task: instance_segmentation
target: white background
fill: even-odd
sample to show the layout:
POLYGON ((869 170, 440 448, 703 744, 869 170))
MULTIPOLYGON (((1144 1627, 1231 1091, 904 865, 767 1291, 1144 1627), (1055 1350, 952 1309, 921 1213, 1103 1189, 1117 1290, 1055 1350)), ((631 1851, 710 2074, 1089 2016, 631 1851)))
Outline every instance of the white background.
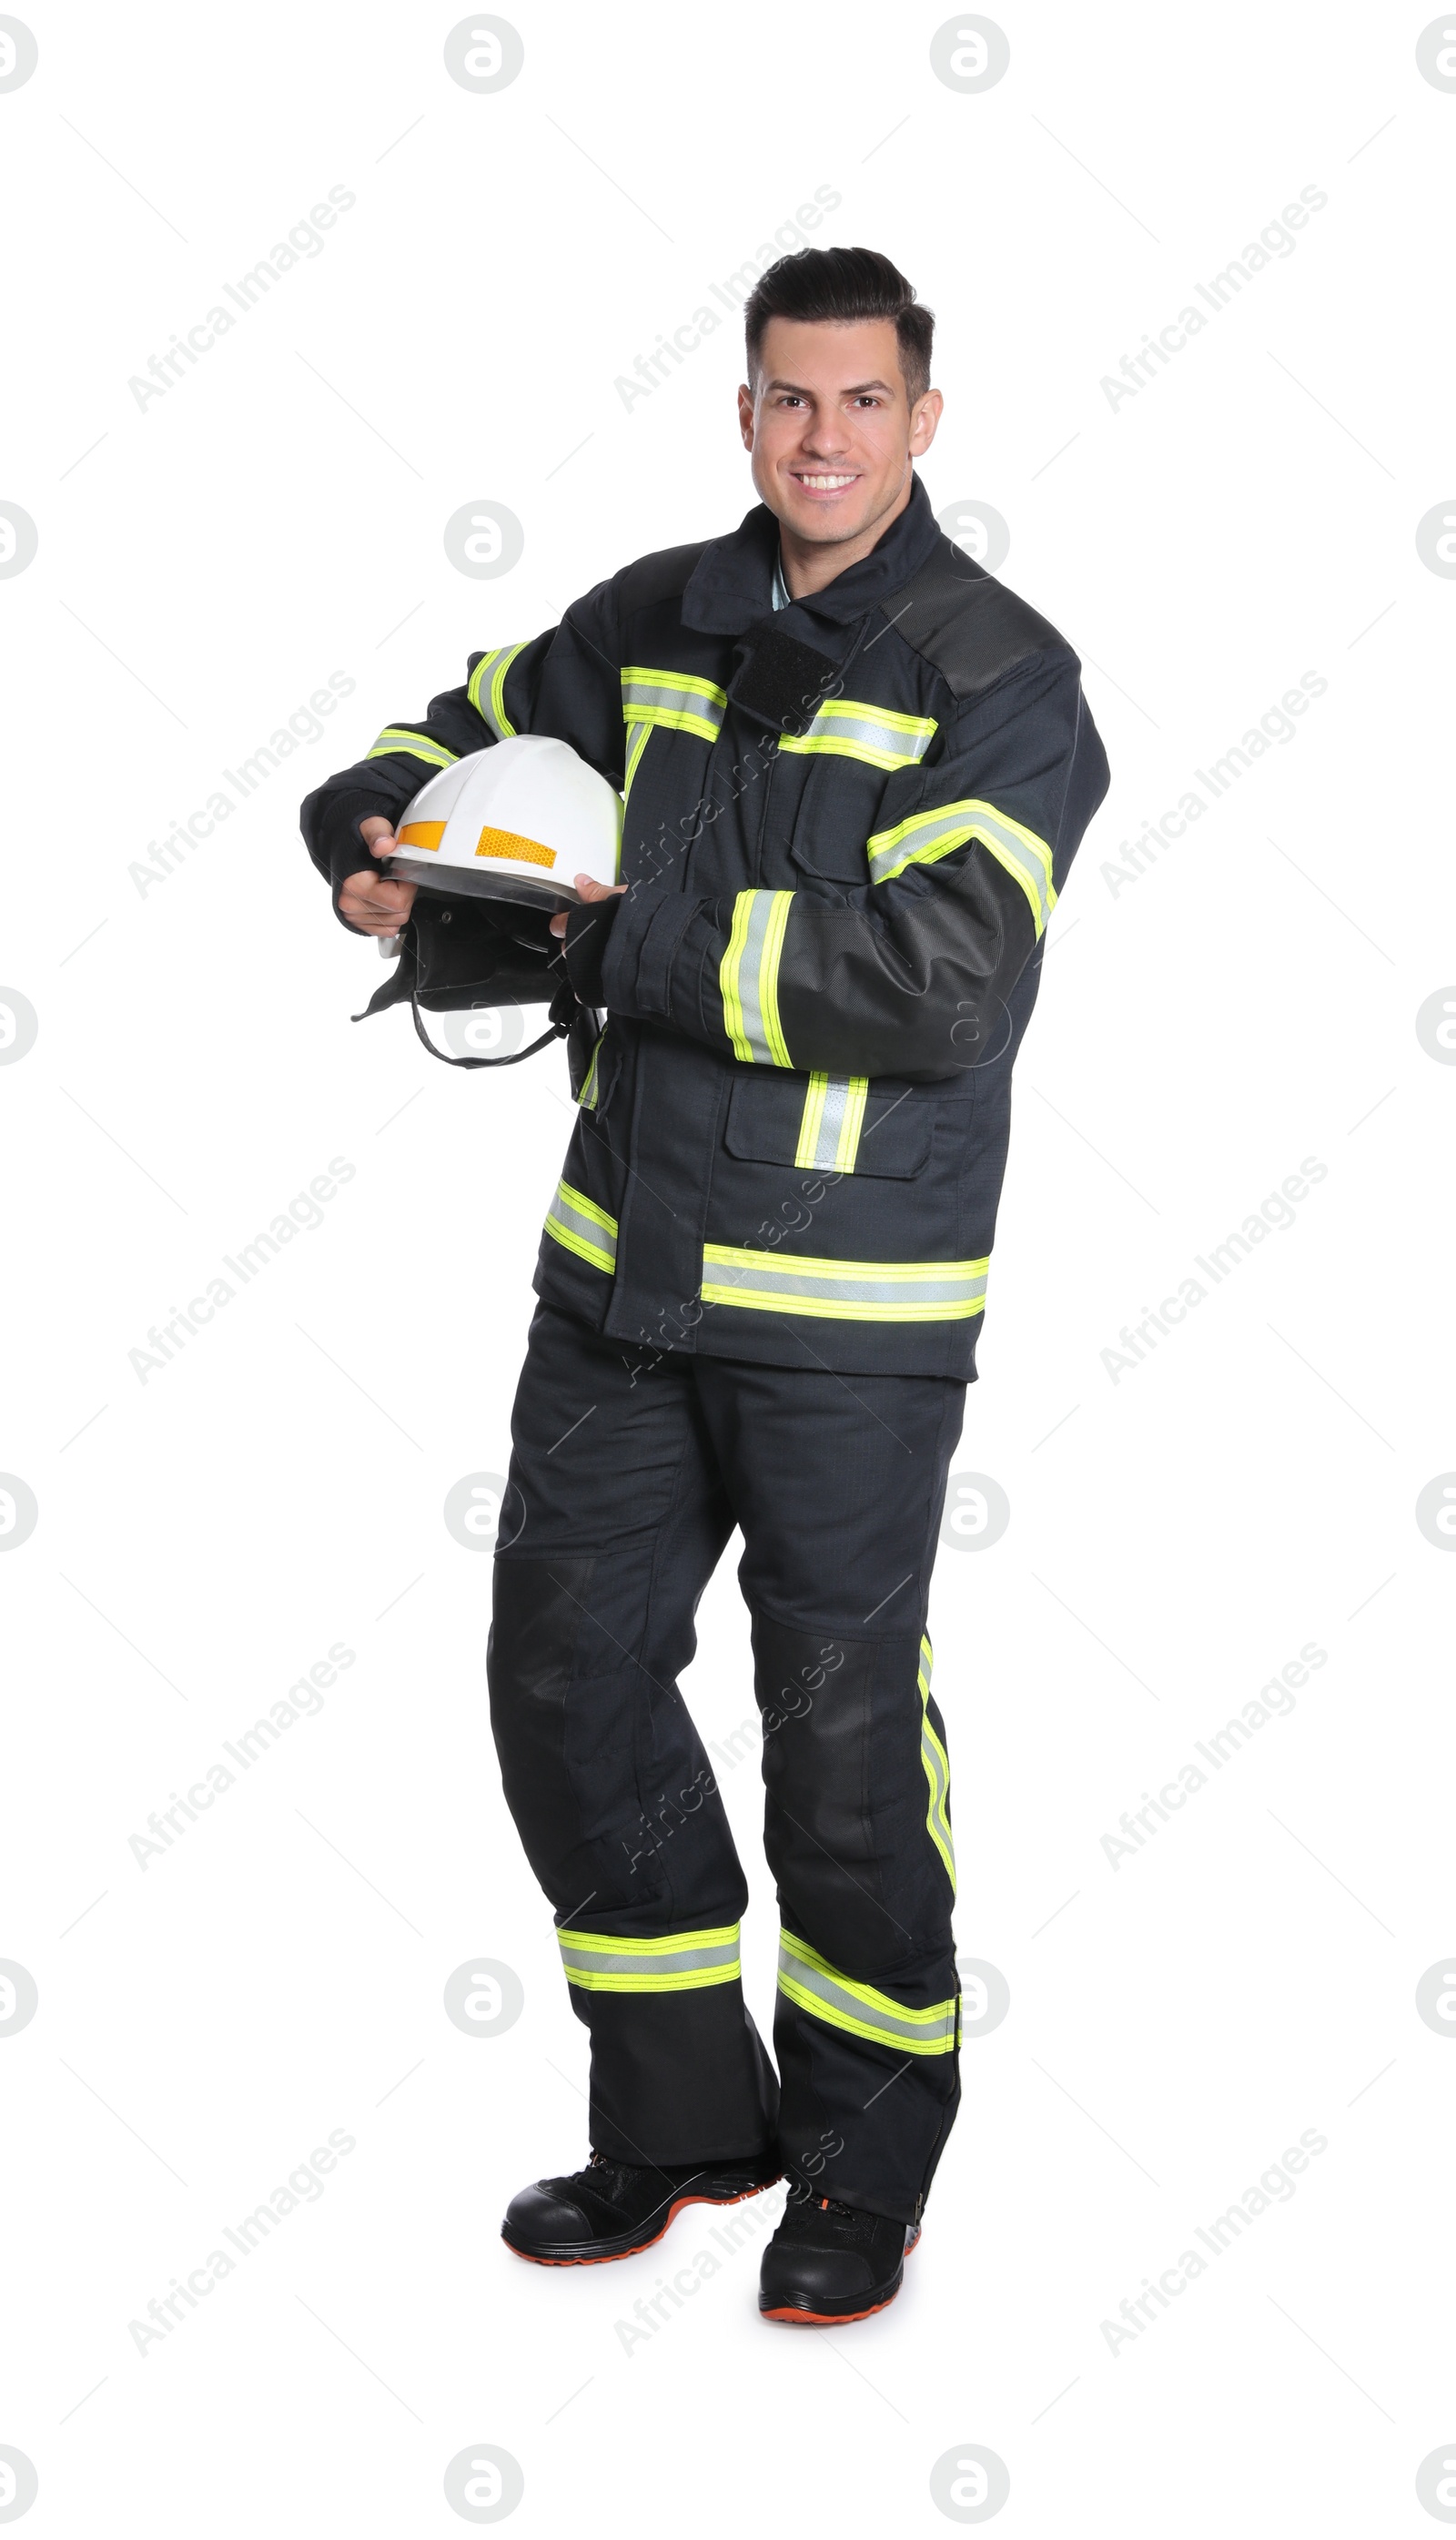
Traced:
MULTIPOLYGON (((1417 1492, 1454 1464, 1444 1195, 1456 1076, 1417 1040, 1417 1010, 1456 975, 1448 838, 1451 581, 1421 560, 1416 525, 1451 495, 1447 203, 1456 100, 1418 71, 1419 8, 1001 7, 1011 67, 984 94, 955 93, 930 67, 939 10, 513 6, 525 68, 499 94, 469 94, 443 67, 451 10, 30 8, 39 68, 0 103, 9 377, 0 494, 38 526, 35 561, 0 586, 8 754, 4 979, 37 1014, 35 1046, 1 1074, 10 1206, 2 1465, 35 1493, 39 1523, 0 1564, 13 1648, 0 1952, 35 1976, 39 2011, 0 2047, 9 2135, 0 2437, 35 2463, 35 2531, 452 2531, 443 2473, 464 2446, 503 2446, 524 2473, 520 2530, 942 2528, 931 2468, 973 2442, 1007 2464, 1005 2531, 1423 2531, 1417 2466, 1450 2445, 1451 2040, 1416 2015, 1416 1983, 1451 1944, 1448 1557, 1416 1526, 1417 1492), (730 320, 628 411, 613 383, 824 185, 843 201, 815 237, 887 249, 937 313, 945 423, 924 471, 935 504, 989 502, 1011 527, 1005 577, 1077 644, 1115 776, 1051 930, 959 1468, 996 1477, 1012 1509, 1000 1543, 942 1554, 932 1606, 962 1869, 958 1943, 1005 1975, 1010 2013, 966 2052, 966 2098, 901 2301, 871 2324, 810 2338, 759 2324, 748 2248, 628 2353, 613 2324, 709 2240, 694 2215, 639 2261, 566 2276, 519 2266, 496 2236, 513 2189, 585 2155, 585 2041, 499 1791, 482 1688, 488 1562, 449 1536, 441 1504, 462 1474, 502 1470, 539 1226, 570 1126, 560 1053, 489 1080, 434 1066, 399 1014, 354 1028, 380 960, 335 924, 295 829, 298 797, 463 672, 468 650, 530 635, 633 554, 731 528, 752 498, 731 410, 742 355, 730 320), (357 1654, 321 1707, 145 1869, 127 1842, 337 1641, 357 1654), (143 2355, 128 2330, 335 2128, 356 2138, 323 2193, 143 2355), (357 196, 322 247, 144 409, 126 385, 337 184, 357 196), (355 1177, 223 1312, 142 1382, 127 1355, 338 1156, 355 1177), (1101 1842, 1311 1640, 1327 1662, 1203 1792, 1114 1869, 1101 1842), (1115 1381, 1101 1354, 1310 1156, 1326 1177, 1188 1319, 1115 1381), (1115 408, 1099 384, 1309 185, 1328 203, 1167 368, 1115 408), (1101 2327, 1310 2128, 1328 2149, 1168 2310, 1113 2352, 1101 2327), (144 891, 129 870, 337 671, 354 690, 218 833, 144 891), (1141 880, 1103 869, 1307 671, 1327 691, 1141 880), (490 2040, 450 2025, 442 1987, 474 1950, 519 1972, 525 2011, 490 2040), (445 555, 445 520, 482 499, 518 514, 525 552, 508 578, 469 580, 445 555)), ((728 1562, 708 1597, 689 1702, 720 1741, 751 1713, 746 1626, 728 1562)), ((753 1882, 744 1973, 766 2028, 775 1923, 751 1758, 723 1781, 753 1882)))

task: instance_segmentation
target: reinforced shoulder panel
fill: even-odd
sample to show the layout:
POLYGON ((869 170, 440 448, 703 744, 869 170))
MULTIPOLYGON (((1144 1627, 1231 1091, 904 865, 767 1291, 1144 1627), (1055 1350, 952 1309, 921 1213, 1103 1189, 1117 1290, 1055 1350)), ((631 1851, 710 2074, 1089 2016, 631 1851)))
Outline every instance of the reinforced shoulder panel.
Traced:
POLYGON ((1053 625, 942 536, 930 558, 884 606, 899 635, 939 672, 958 700, 981 695, 1023 662, 1049 650, 1071 655, 1071 647, 1053 625))
POLYGON ((698 541, 647 554, 622 570, 616 580, 619 602, 624 615, 681 595, 708 541, 698 541))

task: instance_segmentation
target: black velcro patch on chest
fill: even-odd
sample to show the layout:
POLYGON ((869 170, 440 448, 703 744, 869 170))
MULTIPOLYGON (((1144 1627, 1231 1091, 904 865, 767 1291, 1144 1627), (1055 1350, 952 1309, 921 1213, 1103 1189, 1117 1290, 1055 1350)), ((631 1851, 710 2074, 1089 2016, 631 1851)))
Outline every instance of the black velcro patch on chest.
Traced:
POLYGON ((772 622, 745 638, 744 659, 728 690, 728 702, 746 715, 796 739, 802 736, 824 698, 838 689, 839 666, 772 622))

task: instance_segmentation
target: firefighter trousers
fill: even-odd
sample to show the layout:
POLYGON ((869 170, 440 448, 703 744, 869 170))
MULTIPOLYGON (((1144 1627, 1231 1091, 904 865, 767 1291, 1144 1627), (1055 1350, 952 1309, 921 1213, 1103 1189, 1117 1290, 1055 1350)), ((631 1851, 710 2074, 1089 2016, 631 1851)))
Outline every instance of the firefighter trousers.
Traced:
POLYGON ((507 1798, 531 1867, 552 1904, 571 2002, 589 2031, 591 2147, 630 2163, 720 2161, 777 2149, 789 2172, 848 2204, 916 2221, 958 2104, 959 1995, 950 1923, 954 1879, 943 1728, 932 1690, 926 1604, 950 1457, 960 1431, 965 1386, 949 1378, 796 1370, 611 1342, 546 1305, 537 1307, 514 1411, 511 1473, 498 1535, 489 1671, 492 1721, 507 1798), (739 1582, 750 1614, 765 1797, 765 1846, 782 1915, 773 2070, 741 1994, 738 1933, 748 1894, 712 1763, 676 1684, 695 1652, 697 1603, 736 1525, 743 1534, 739 1582))

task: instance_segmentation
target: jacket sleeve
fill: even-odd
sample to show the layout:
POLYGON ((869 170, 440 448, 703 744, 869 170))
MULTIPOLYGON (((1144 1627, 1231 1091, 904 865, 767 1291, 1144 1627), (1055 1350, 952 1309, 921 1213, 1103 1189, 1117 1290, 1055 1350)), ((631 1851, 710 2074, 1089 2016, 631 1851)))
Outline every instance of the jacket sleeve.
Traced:
POLYGON ((937 757, 887 787, 876 830, 866 841, 870 881, 847 892, 752 889, 715 900, 643 882, 607 912, 597 966, 605 1004, 619 1014, 662 1023, 753 1064, 859 1077, 945 1078, 994 1054, 1005 1027, 1004 1005, 1037 947, 1082 832, 1107 787, 1107 762, 1082 699, 1075 656, 1041 653, 962 709, 948 726, 937 757))
POLYGON ((525 731, 564 740, 620 791, 623 780, 623 735, 615 586, 605 583, 571 606, 561 624, 534 638, 469 656, 466 683, 433 698, 422 721, 386 724, 360 761, 329 778, 301 807, 301 825, 312 862, 332 885, 335 909, 343 881, 375 862, 358 831, 361 820, 380 813, 393 821, 430 776, 460 758, 525 731))

